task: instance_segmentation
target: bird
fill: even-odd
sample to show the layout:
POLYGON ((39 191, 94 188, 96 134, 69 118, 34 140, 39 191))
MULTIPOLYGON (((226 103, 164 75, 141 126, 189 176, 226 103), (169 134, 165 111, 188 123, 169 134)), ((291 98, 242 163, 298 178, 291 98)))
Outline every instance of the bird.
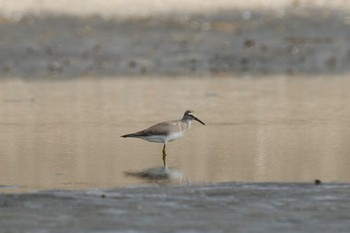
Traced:
POLYGON ((185 135, 186 132, 190 127, 192 120, 195 120, 204 125, 206 124, 197 118, 194 112, 190 110, 186 110, 182 118, 183 119, 178 120, 162 122, 154 125, 144 130, 138 132, 127 134, 120 136, 123 138, 129 138, 127 137, 135 138, 139 138, 151 142, 159 143, 163 143, 162 156, 163 164, 165 168, 167 168, 166 157, 167 156, 166 151, 166 147, 167 143, 175 140, 180 138, 185 135))

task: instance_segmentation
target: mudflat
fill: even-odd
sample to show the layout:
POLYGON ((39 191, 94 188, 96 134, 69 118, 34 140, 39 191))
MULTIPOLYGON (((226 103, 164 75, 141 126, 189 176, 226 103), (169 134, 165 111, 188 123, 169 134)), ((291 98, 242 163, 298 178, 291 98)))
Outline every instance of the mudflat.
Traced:
POLYGON ((270 4, 247 0, 243 4, 220 0, 216 4, 193 1, 183 4, 179 1, 137 1, 139 7, 130 7, 129 1, 110 1, 104 5, 96 5, 94 0, 88 0, 83 7, 80 1, 56 6, 54 1, 26 1, 19 4, 12 1, 1 1, 0 36, 0 232, 286 232, 349 232, 349 198, 349 110, 350 20, 348 3, 340 1, 280 1, 270 4), (180 119, 186 109, 193 109, 207 125, 193 124, 185 137, 168 145, 169 171, 161 168, 161 145, 138 140, 124 140, 119 135, 140 130, 161 121, 180 119))
POLYGON ((79 16, 68 14, 25 14, 18 18, 11 16, 3 16, 0 25, 1 40, 0 47, 0 76, 19 76, 23 78, 49 78, 53 76, 64 78, 71 78, 91 76, 110 76, 117 77, 125 75, 132 76, 185 76, 248 75, 265 75, 286 74, 291 75, 306 74, 310 75, 344 73, 349 72, 350 54, 349 42, 350 34, 348 28, 350 21, 349 13, 344 9, 299 7, 290 5, 286 8, 276 10, 254 8, 246 10, 233 8, 207 13, 175 13, 142 15, 125 17, 96 15, 79 16))

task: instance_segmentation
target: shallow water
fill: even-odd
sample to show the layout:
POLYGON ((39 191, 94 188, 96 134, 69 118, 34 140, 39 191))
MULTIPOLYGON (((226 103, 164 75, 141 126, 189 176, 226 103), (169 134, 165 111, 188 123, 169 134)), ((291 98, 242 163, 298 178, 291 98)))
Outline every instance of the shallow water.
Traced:
POLYGON ((161 153, 162 145, 137 139, 123 139, 120 135, 140 130, 160 121, 180 119, 186 109, 193 109, 206 126, 194 122, 185 137, 169 144, 167 148, 169 166, 183 173, 187 180, 193 183, 204 182, 214 183, 227 181, 244 182, 309 182, 319 178, 325 182, 349 182, 350 150, 350 111, 348 107, 350 100, 350 79, 345 75, 339 77, 322 77, 280 76, 271 78, 229 77, 197 78, 122 78, 80 78, 69 80, 43 80, 27 81, 14 77, 0 80, 0 186, 0 192, 51 189, 107 188, 133 185, 146 182, 133 177, 125 176, 125 172, 136 172, 162 166, 161 153))

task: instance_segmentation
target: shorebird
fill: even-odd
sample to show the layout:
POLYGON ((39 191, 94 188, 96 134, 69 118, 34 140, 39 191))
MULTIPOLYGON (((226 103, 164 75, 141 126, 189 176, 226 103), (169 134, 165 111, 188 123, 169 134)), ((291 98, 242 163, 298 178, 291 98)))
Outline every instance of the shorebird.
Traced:
POLYGON ((182 119, 178 120, 159 123, 139 132, 124 135, 120 136, 124 138, 128 137, 139 138, 146 140, 150 142, 163 143, 162 158, 165 169, 167 167, 166 162, 166 147, 167 143, 175 140, 183 136, 190 127, 192 120, 195 120, 204 125, 206 124, 196 117, 193 111, 187 110, 184 114, 182 119))

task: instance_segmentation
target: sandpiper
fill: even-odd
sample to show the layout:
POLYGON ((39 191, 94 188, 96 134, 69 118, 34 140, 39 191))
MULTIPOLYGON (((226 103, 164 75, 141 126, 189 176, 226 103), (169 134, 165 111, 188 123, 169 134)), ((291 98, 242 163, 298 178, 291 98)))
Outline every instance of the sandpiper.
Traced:
POLYGON ((163 163, 165 168, 167 167, 166 162, 166 147, 167 143, 175 140, 183 136, 190 127, 192 119, 197 121, 204 125, 206 124, 196 117, 193 111, 187 110, 184 114, 182 119, 178 120, 159 123, 144 130, 134 133, 124 135, 120 136, 124 138, 129 137, 140 138, 151 142, 164 143, 162 152, 163 154, 163 163))

